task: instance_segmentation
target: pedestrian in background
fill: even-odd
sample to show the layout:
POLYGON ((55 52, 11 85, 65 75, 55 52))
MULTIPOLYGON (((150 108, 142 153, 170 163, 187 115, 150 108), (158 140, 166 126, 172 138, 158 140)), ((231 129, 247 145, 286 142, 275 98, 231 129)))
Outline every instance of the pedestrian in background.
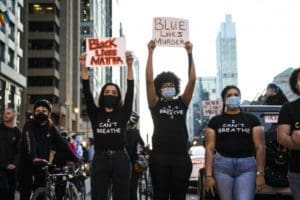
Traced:
POLYGON ((266 105, 282 105, 287 102, 289 101, 279 86, 274 83, 269 83, 271 84, 268 84, 266 92, 266 99, 264 103, 266 105))
POLYGON ((264 132, 262 127, 258 118, 251 114, 241 111, 240 107, 241 97, 241 91, 235 86, 231 85, 225 87, 222 92, 221 95, 223 102, 223 113, 212 118, 209 122, 205 135, 205 190, 213 193, 215 185, 221 200, 253 200, 255 195, 255 191, 260 191, 264 188, 265 182, 264 178, 265 160, 265 151, 264 132))
MULTIPOLYGON (((277 138, 278 143, 290 149, 289 160, 288 165, 288 178, 293 197, 296 200, 300 200, 300 98, 283 105, 280 112, 278 121, 277 138)), ((294 94, 300 97, 300 68, 296 68, 292 73, 289 79, 289 83, 290 87, 294 94)))
POLYGON ((16 115, 15 111, 11 108, 6 108, 3 113, 3 123, 0 123, 0 195, 1 199, 10 200, 15 200, 15 193, 17 182, 16 172, 17 160, 19 152, 21 133, 20 129, 15 125, 15 121, 16 115))
POLYGON ((138 180, 140 176, 141 172, 141 170, 137 162, 139 158, 139 154, 138 153, 139 147, 143 146, 145 145, 140 133, 139 129, 137 129, 137 124, 139 119, 139 115, 137 113, 133 112, 132 111, 130 118, 128 122, 126 133, 127 143, 126 149, 129 155, 131 162, 132 168, 132 172, 130 184, 130 200, 137 200, 137 196, 138 180))
POLYGON ((21 200, 29 200, 32 192, 39 187, 46 187, 46 176, 45 172, 42 168, 42 166, 48 163, 50 158, 50 153, 52 149, 57 153, 62 153, 66 155, 65 159, 72 162, 76 162, 77 160, 76 156, 71 152, 67 143, 60 135, 52 123, 50 118, 52 109, 52 105, 47 99, 41 99, 35 102, 33 110, 34 115, 33 119, 29 119, 24 126, 22 133, 21 143, 20 158, 18 165, 18 180, 20 192, 20 196, 21 200))
POLYGON ((148 44, 148 57, 146 69, 146 84, 148 105, 151 112, 154 125, 154 130, 152 140, 153 149, 150 155, 149 164, 153 187, 154 200, 176 199, 181 200, 185 200, 192 167, 191 159, 188 153, 188 134, 186 124, 186 113, 193 94, 194 86, 196 78, 195 68, 192 53, 192 45, 189 41, 185 43, 185 48, 187 52, 188 60, 188 81, 183 94, 180 96, 180 79, 172 72, 161 72, 153 81, 153 54, 155 47, 155 42, 151 40, 148 44))
POLYGON ((130 160, 125 148, 126 144, 126 138, 125 134, 126 128, 132 109, 134 89, 133 72, 133 57, 130 52, 126 52, 127 72, 127 89, 124 104, 122 102, 122 98, 119 86, 113 83, 106 83, 101 89, 98 106, 95 105, 94 98, 90 90, 90 86, 88 74, 85 64, 86 55, 82 55, 80 59, 80 63, 82 71, 83 92, 87 106, 87 112, 92 125, 93 132, 95 153, 92 164, 91 181, 91 190, 92 200, 108 200, 108 192, 112 185, 113 200, 129 200, 129 191, 131 168, 130 160))

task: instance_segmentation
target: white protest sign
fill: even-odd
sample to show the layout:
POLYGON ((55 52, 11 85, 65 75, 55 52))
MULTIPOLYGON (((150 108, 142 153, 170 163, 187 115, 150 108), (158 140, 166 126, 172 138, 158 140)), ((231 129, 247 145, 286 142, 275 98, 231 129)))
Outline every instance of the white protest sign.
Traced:
POLYGON ((280 116, 276 115, 265 115, 264 118, 265 123, 277 123, 278 121, 278 117, 280 116))
POLYGON ((179 47, 183 47, 185 46, 185 42, 189 41, 189 27, 188 20, 184 19, 177 18, 157 17, 156 16, 153 20, 153 38, 152 38, 157 46, 179 47))
POLYGON ((89 67, 95 67, 116 66, 125 66, 126 64, 125 52, 126 50, 125 42, 125 38, 121 37, 122 38, 87 38, 86 41, 86 66, 89 67))
POLYGON ((222 110, 222 101, 220 100, 205 100, 201 102, 203 103, 202 104, 203 112, 204 116, 211 117, 221 114, 222 110))

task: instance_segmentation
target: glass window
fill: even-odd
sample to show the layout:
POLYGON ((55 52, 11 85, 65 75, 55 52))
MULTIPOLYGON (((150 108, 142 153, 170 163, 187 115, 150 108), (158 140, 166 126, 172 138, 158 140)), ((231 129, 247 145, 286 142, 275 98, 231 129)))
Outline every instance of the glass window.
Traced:
POLYGON ((2 42, 0 42, 0 61, 5 62, 5 44, 2 42))
POLYGON ((53 86, 57 88, 58 88, 59 84, 59 80, 56 78, 52 76, 42 76, 34 77, 36 76, 31 76, 29 77, 28 78, 28 86, 35 87, 49 86, 53 86))
POLYGON ((8 65, 12 68, 14 68, 14 51, 13 50, 9 48, 9 52, 8 50, 9 56, 9 60, 8 65))

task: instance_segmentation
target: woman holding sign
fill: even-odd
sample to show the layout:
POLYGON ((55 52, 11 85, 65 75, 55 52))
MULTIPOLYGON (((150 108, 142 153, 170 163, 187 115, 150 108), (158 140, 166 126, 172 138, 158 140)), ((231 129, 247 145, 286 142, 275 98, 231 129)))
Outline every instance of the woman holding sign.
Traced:
POLYGON ((91 190, 92 200, 108 200, 108 191, 112 184, 113 200, 129 200, 129 191, 131 167, 130 160, 125 149, 126 141, 125 130, 132 111, 133 95, 134 85, 132 64, 133 66, 133 57, 130 52, 126 52, 126 62, 128 67, 127 84, 127 91, 123 105, 119 86, 113 83, 108 83, 104 85, 101 91, 97 107, 90 90, 88 74, 85 64, 86 55, 82 55, 80 59, 80 63, 82 70, 83 91, 87 106, 87 110, 92 126, 94 138, 94 146, 95 152, 92 163, 91 182, 91 190))
POLYGON ((173 72, 161 72, 153 81, 153 68, 152 59, 154 50, 156 45, 154 41, 150 41, 148 44, 148 59, 146 69, 146 78, 148 103, 154 123, 154 131, 152 139, 153 149, 150 158, 150 171, 152 179, 155 200, 172 199, 185 200, 190 175, 192 168, 192 164, 188 152, 188 135, 186 125, 186 113, 192 97, 196 76, 194 63, 192 55, 192 45, 189 41, 185 43, 185 48, 187 52, 189 64, 188 69, 188 82, 184 92, 182 95, 178 95, 180 92, 179 79, 173 72))

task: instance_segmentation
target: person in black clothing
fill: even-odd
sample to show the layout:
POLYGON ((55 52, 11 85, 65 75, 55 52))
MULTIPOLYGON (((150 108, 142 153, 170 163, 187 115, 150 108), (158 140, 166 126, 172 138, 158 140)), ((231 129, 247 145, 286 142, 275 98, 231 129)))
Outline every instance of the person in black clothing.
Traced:
POLYGON ((282 105, 287 102, 288 102, 288 100, 279 86, 273 83, 269 83, 267 87, 266 94, 267 97, 264 103, 266 105, 282 105))
POLYGON ((134 112, 133 111, 128 122, 126 133, 127 143, 126 149, 129 155, 131 162, 132 167, 132 171, 130 187, 130 200, 137 200, 137 193, 138 179, 141 173, 141 171, 140 167, 137 162, 139 156, 138 151, 140 150, 139 147, 141 148, 145 145, 143 140, 138 129, 136 128, 139 118, 138 114, 134 112))
POLYGON ((76 162, 77 160, 76 156, 71 152, 67 144, 52 124, 50 118, 52 107, 51 103, 45 99, 41 99, 34 103, 34 119, 30 119, 24 126, 22 134, 21 143, 21 152, 19 164, 18 179, 19 183, 20 195, 21 200, 29 200, 32 191, 39 187, 44 187, 46 183, 45 178, 45 174, 41 167, 41 163, 48 163, 51 149, 57 152, 62 152, 67 155, 66 159, 70 161, 76 162), (34 183, 33 180, 33 176, 34 178, 34 183))
POLYGON ((155 42, 151 40, 148 44, 148 59, 146 69, 146 79, 148 104, 150 109, 154 125, 154 131, 152 139, 153 148, 150 155, 149 164, 153 187, 154 200, 158 200, 173 199, 184 200, 187 192, 189 179, 192 169, 192 165, 190 157, 188 153, 188 135, 186 125, 186 113, 192 97, 196 76, 194 63, 192 55, 192 44, 186 41, 185 46, 188 56, 188 82, 184 92, 181 96, 177 96, 180 92, 179 79, 173 72, 163 72, 160 74, 153 80, 153 68, 152 59, 155 46, 155 42))
MULTIPOLYGON (((278 122, 277 135, 277 139, 278 143, 284 146, 290 150, 289 154, 288 169, 288 178, 293 197, 296 200, 300 199, 300 98, 298 98, 291 102, 284 104, 281 109, 279 115, 278 122)), ((289 83, 290 87, 294 94, 300 96, 300 68, 296 68, 292 73, 289 79, 289 83)))
POLYGON ((80 59, 80 63, 82 70, 82 75, 83 91, 86 102, 88 115, 91 121, 94 139, 94 146, 95 154, 92 161, 91 184, 91 192, 92 200, 106 200, 108 197, 108 191, 112 184, 112 192, 114 200, 129 200, 129 191, 131 168, 130 160, 128 154, 125 149, 126 143, 126 138, 125 133, 128 120, 132 111, 134 83, 133 78, 133 71, 132 67, 133 57, 130 52, 126 52, 126 61, 128 66, 127 83, 127 92, 125 98, 124 104, 122 104, 120 91, 119 86, 113 83, 108 83, 103 86, 100 94, 98 106, 94 103, 94 99, 90 90, 89 80, 87 70, 85 63, 86 55, 82 55, 80 59))
POLYGON ((15 112, 12 108, 8 108, 4 110, 3 117, 3 123, 0 123, 0 195, 1 199, 14 200, 15 198, 15 192, 17 183, 16 172, 17 159, 19 152, 19 144, 21 135, 21 131, 14 124, 15 116, 15 112))

